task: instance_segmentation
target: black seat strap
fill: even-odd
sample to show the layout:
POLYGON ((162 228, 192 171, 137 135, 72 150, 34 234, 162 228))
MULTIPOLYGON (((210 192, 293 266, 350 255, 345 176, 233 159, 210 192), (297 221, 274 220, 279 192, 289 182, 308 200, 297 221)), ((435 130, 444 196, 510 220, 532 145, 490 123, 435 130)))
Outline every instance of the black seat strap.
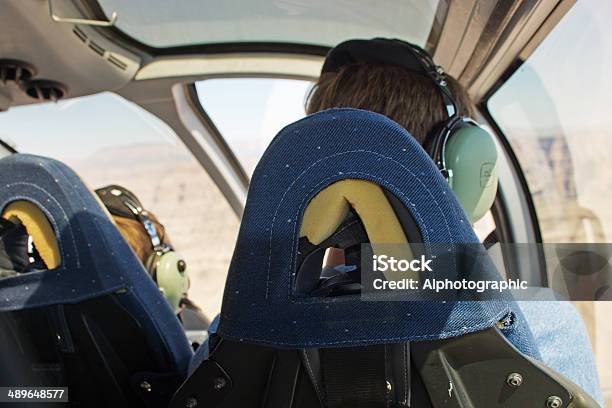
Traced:
POLYGON ((364 408, 386 408, 388 403, 388 394, 385 365, 385 345, 380 345, 354 348, 329 348, 320 350, 321 366, 326 407, 331 408, 341 407, 364 408))

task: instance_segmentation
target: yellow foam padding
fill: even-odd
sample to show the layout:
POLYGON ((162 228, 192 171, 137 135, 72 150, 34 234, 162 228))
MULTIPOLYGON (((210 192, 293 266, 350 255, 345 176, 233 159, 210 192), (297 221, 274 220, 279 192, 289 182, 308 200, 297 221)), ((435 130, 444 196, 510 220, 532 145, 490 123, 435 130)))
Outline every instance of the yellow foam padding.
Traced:
MULTIPOLYGON (((348 211, 352 207, 361 219, 375 254, 393 256, 397 259, 405 259, 409 260, 413 258, 408 242, 401 225, 392 207, 389 203, 381 187, 374 183, 365 180, 347 179, 332 184, 321 191, 311 200, 305 211, 300 232, 300 237, 306 237, 311 243, 318 245, 334 233, 347 215, 348 211)), ((394 273, 384 274, 390 280, 414 277, 403 271, 400 276, 394 273)))
POLYGON ((60 265, 61 259, 59 247, 55 232, 48 219, 39 207, 28 201, 15 201, 8 205, 2 212, 2 217, 16 223, 21 223, 31 237, 42 259, 45 263, 48 269, 54 269, 60 265))

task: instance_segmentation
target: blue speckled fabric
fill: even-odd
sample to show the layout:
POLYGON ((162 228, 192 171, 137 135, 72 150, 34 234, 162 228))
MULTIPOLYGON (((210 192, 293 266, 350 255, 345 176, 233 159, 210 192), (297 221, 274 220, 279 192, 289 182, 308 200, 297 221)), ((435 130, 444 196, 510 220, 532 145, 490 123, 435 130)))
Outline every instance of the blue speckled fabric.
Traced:
POLYGON ((141 324, 159 368, 163 370, 176 371, 185 374, 192 354, 189 344, 177 318, 126 242, 104 212, 92 194, 74 172, 62 163, 48 158, 22 154, 16 154, 0 159, 0 209, 16 200, 27 200, 39 206, 45 213, 57 233, 62 262, 57 269, 23 274, 0 280, 0 312, 44 307, 49 305, 70 304, 114 293, 121 289, 125 290, 117 298, 141 324))
POLYGON ((599 383, 599 379, 591 344, 582 318, 571 302, 554 300, 554 294, 548 289, 542 289, 538 296, 539 301, 523 301, 517 302, 533 334, 541 356, 541 361, 548 367, 560 373, 578 385, 603 407, 604 402, 599 383))
MULTIPOLYGON (((276 136, 264 154, 253 175, 240 231, 226 284, 219 331, 222 336, 247 342, 284 347, 359 346, 365 344, 397 342, 447 338, 491 327, 510 312, 516 314, 516 324, 506 335, 523 353, 538 356, 531 334, 513 300, 434 302, 363 301, 358 294, 339 297, 302 298, 293 295, 298 237, 302 215, 309 200, 331 183, 348 178, 369 180, 377 183, 396 195, 410 212, 419 228, 425 244, 479 243, 463 211, 447 183, 428 155, 408 132, 396 123, 382 115, 356 109, 334 109, 315 114, 286 127, 276 136)), ((492 268, 490 277, 498 277, 497 272, 492 268)))

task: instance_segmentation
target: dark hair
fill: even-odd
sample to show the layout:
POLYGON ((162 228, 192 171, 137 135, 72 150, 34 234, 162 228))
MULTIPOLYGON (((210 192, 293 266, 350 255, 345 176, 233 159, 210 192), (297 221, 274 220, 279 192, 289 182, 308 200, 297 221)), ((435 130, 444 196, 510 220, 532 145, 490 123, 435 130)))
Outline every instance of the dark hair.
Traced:
MULTIPOLYGON (((373 111, 384 115, 397 122, 406 129, 423 145, 428 135, 448 117, 441 93, 431 79, 424 75, 412 72, 402 67, 389 64, 360 63, 344 65, 339 71, 322 74, 308 95, 306 102, 306 112, 310 114, 330 108, 349 107, 373 111)), ((473 116, 474 108, 465 89, 453 78, 447 75, 447 82, 461 116, 473 116)))

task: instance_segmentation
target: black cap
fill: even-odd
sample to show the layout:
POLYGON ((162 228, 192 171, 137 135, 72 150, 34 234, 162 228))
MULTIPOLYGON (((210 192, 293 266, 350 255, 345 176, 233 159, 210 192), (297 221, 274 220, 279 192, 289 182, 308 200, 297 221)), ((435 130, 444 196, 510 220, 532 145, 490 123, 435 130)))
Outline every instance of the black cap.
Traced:
POLYGON ((397 39, 374 38, 369 40, 358 39, 346 41, 338 45, 329 51, 324 62, 321 73, 338 72, 343 66, 360 62, 389 64, 402 67, 414 73, 424 75, 430 78, 442 95, 449 118, 457 114, 457 106, 447 85, 446 75, 443 69, 435 64, 428 52, 416 45, 397 39))
POLYGON ((397 39, 374 38, 368 40, 362 39, 358 39, 346 41, 338 45, 330 50, 326 57, 321 73, 332 72, 338 72, 343 66, 359 62, 378 63, 383 63, 401 66, 413 72, 429 75, 425 66, 434 65, 430 55, 423 49, 413 44, 397 39))

